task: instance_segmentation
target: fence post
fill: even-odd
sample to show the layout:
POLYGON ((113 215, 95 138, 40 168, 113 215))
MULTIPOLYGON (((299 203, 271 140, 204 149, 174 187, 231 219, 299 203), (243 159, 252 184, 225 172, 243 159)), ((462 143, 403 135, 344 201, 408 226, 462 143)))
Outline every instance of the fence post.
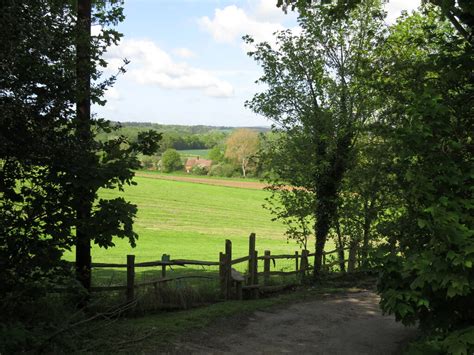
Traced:
MULTIPOLYGON (((163 254, 161 260, 163 262, 170 261, 170 255, 166 254, 163 254)), ((164 263, 162 266, 162 278, 165 278, 166 276, 166 266, 164 263)))
POLYGON ((219 269, 220 289, 220 295, 222 299, 226 299, 226 276, 225 278, 226 272, 226 255, 220 251, 219 256, 219 269))
POLYGON ((255 249, 256 241, 256 237, 255 233, 251 233, 249 237, 249 256, 248 269, 248 273, 247 284, 254 284, 253 281, 253 276, 254 272, 253 269, 254 265, 254 261, 253 261, 255 249))
POLYGON ((264 285, 268 285, 269 284, 270 274, 270 264, 271 260, 270 259, 271 251, 267 250, 265 250, 264 254, 266 258, 264 260, 264 285))
POLYGON ((232 277, 231 272, 232 250, 232 244, 231 240, 226 240, 225 248, 226 260, 225 274, 226 282, 226 299, 231 299, 232 293, 232 277))
POLYGON ((308 265, 308 251, 306 250, 302 250, 301 260, 300 267, 300 273, 303 278, 305 276, 308 265))
POLYGON ((256 249, 254 252, 254 256, 253 260, 254 264, 253 269, 253 278, 252 276, 253 285, 257 285, 258 283, 258 252, 256 249))
POLYGON ((134 289, 135 269, 134 271, 135 265, 135 255, 127 255, 127 290, 126 295, 128 304, 134 300, 134 289))
POLYGON ((298 271, 299 269, 299 255, 298 251, 295 251, 295 271, 298 271))

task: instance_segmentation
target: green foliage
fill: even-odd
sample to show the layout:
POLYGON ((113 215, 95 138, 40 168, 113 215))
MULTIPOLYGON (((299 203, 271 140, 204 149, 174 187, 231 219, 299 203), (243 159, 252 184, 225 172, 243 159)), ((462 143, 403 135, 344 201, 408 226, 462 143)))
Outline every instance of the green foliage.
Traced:
POLYGON ((438 354, 445 354, 468 355, 473 353, 474 349, 474 327, 471 326, 451 333, 447 335, 443 334, 430 336, 410 344, 406 352, 406 353, 411 355, 438 354))
MULTIPOLYGON (((350 166, 358 133, 365 122, 373 117, 373 95, 366 81, 366 69, 383 28, 381 5, 379 1, 363 1, 341 21, 331 21, 334 6, 322 6, 301 14, 299 20, 302 31, 301 35, 295 37, 289 30, 277 34, 278 50, 274 49, 267 43, 256 44, 256 51, 249 54, 263 66, 264 76, 258 81, 267 85, 267 90, 255 96, 246 104, 257 113, 265 116, 275 123, 274 129, 277 133, 271 145, 267 144, 262 153, 262 158, 274 173, 272 179, 274 195, 286 210, 276 211, 278 217, 292 219, 289 224, 289 232, 301 240, 301 233, 310 233, 307 216, 311 215, 315 225, 316 245, 315 271, 319 272, 326 239, 337 212, 338 198, 343 178, 350 166), (293 191, 286 190, 287 183, 298 189, 293 191), (301 203, 305 205, 294 206, 301 203)), ((247 42, 253 45, 253 40, 247 36, 247 42)))
MULTIPOLYGON (((445 22, 439 21, 437 12, 428 12, 424 15, 418 14, 401 19, 392 29, 386 44, 381 49, 376 80, 383 95, 381 114, 387 126, 380 128, 380 134, 389 142, 394 158, 392 167, 397 174, 399 200, 398 215, 393 216, 391 248, 387 249, 379 290, 382 296, 381 305, 384 311, 395 314, 396 318, 407 324, 418 322, 421 327, 445 340, 434 341, 444 351, 450 352, 456 342, 462 343, 461 330, 474 322, 474 224, 472 198, 473 163, 472 159, 473 143, 472 139, 474 110, 472 100, 473 49, 445 22)), ((463 353, 458 349, 452 353, 463 353)))
POLYGON ((210 150, 208 154, 208 158, 213 161, 214 165, 215 164, 222 162, 224 158, 224 154, 220 147, 219 146, 215 146, 210 150))
POLYGON ((191 169, 191 173, 195 175, 207 175, 209 171, 209 169, 203 166, 196 165, 191 169))
MULTIPOLYGON (((0 64, 5 69, 0 72, 0 266, 1 297, 15 295, 18 299, 17 307, 21 307, 21 300, 27 297, 30 286, 38 282, 49 286, 70 270, 61 263, 62 253, 77 244, 79 230, 97 244, 104 247, 114 246, 113 237, 127 238, 133 243, 137 237, 131 228, 137 207, 121 199, 98 199, 98 189, 119 188, 132 183, 133 169, 139 168, 138 153, 149 154, 156 150, 160 136, 155 132, 141 132, 133 141, 119 135, 112 139, 99 141, 93 138, 97 133, 114 131, 114 127, 102 119, 80 120, 75 108, 76 102, 84 96, 83 78, 79 78, 78 49, 87 38, 80 33, 81 26, 77 26, 77 8, 64 1, 48 0, 21 2, 7 0, 0 4, 2 18, 0 30, 2 34, 0 64)), ((93 81, 90 100, 97 104, 106 104, 102 98, 104 90, 116 81, 116 76, 101 78, 100 68, 108 64, 100 57, 109 45, 118 43, 121 35, 111 27, 123 19, 122 2, 114 1, 106 4, 98 1, 93 14, 93 21, 102 26, 103 31, 92 39, 91 54, 92 65, 86 70, 93 81)), ((116 68, 122 73, 124 68, 116 68)))
POLYGON ((163 172, 170 172, 180 170, 183 168, 183 162, 182 162, 180 154, 174 149, 168 149, 163 153, 161 161, 161 167, 163 172))
POLYGON ((212 165, 210 171, 209 170, 209 175, 213 176, 232 177, 239 175, 238 168, 237 169, 234 165, 227 163, 219 163, 221 164, 212 165))

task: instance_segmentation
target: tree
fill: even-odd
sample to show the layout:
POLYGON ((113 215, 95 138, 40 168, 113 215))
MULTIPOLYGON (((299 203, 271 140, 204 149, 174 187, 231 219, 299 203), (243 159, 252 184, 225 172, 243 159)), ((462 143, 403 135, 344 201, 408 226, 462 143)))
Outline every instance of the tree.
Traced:
POLYGON ((130 238, 132 245, 137 237, 132 228, 136 207, 122 199, 98 199, 97 191, 101 188, 122 188, 124 184, 132 184, 133 172, 139 165, 137 153, 151 154, 157 147, 158 135, 152 132, 142 132, 134 142, 120 136, 110 140, 98 141, 93 137, 102 131, 110 131, 114 128, 103 119, 91 119, 89 101, 105 105, 102 95, 106 87, 113 83, 116 77, 100 79, 100 66, 106 65, 101 56, 107 46, 118 41, 120 36, 111 26, 123 17, 120 2, 95 2, 93 15, 88 1, 80 1, 78 8, 67 2, 52 0, 23 2, 7 1, 2 3, 2 33, 7 34, 2 40, 2 68, 8 68, 0 73, 1 107, 0 121, 2 136, 0 147, 0 177, 1 211, 0 236, 2 259, 2 278, 8 281, 27 280, 40 275, 51 275, 54 265, 59 265, 62 252, 76 245, 77 254, 77 276, 86 289, 90 286, 90 246, 91 240, 103 248, 113 246, 112 237, 130 238), (99 36, 91 38, 89 28, 92 19, 104 29, 99 36))
POLYGON ((258 150, 259 141, 258 136, 256 132, 249 129, 237 129, 230 135, 226 141, 225 157, 231 160, 235 161, 239 163, 241 168, 243 177, 246 177, 248 167, 251 157, 255 155, 258 150))
POLYGON ((224 157, 223 151, 222 151, 220 147, 216 145, 209 151, 208 156, 210 160, 212 160, 213 163, 216 164, 223 161, 224 157))
POLYGON ((405 324, 416 323, 432 337, 419 352, 470 353, 474 350, 474 284, 474 223, 472 201, 473 144, 472 140, 474 109, 472 99, 474 91, 472 76, 473 62, 473 49, 463 38, 455 33, 448 22, 439 20, 439 14, 432 11, 403 18, 393 27, 385 44, 380 49, 379 60, 374 64, 375 82, 379 85, 381 121, 385 123, 380 131, 394 153, 393 168, 397 173, 397 192, 401 198, 401 207, 392 227, 394 241, 383 257, 383 270, 379 286, 382 310, 393 314, 405 324))
POLYGON ((163 172, 170 172, 179 170, 183 168, 183 165, 180 154, 174 149, 168 149, 162 154, 161 164, 163 172))
MULTIPOLYGON (((281 202, 286 210, 283 214, 292 217, 295 201, 302 201, 306 204, 301 208, 311 214, 315 222, 313 229, 316 237, 315 276, 320 272, 323 252, 327 237, 337 211, 339 193, 343 177, 348 169, 360 128, 372 115, 372 94, 366 84, 365 79, 369 61, 382 28, 382 15, 379 1, 363 1, 345 20, 333 21, 331 16, 334 6, 317 6, 301 14, 299 18, 302 34, 296 37, 289 31, 279 32, 278 37, 278 49, 273 49, 268 43, 258 44, 251 54, 263 67, 264 75, 259 81, 269 87, 246 104, 256 112, 265 116, 275 123, 274 130, 284 133, 270 152, 271 166, 278 175, 272 182, 274 191, 279 192, 281 202), (288 184, 295 186, 295 198, 288 198, 289 191, 282 187, 288 184), (303 190, 307 196, 300 198, 303 190)), ((252 39, 247 37, 247 42, 252 43, 252 39)))
MULTIPOLYGON (((459 34, 472 45, 474 42, 474 36, 473 32, 474 24, 474 3, 469 0, 422 0, 422 4, 429 4, 437 6, 441 11, 442 16, 449 20, 459 34)), ((334 3, 332 0, 277 0, 277 6, 282 8, 285 13, 289 8, 293 10, 298 9, 303 12, 308 8, 317 4, 334 3)), ((344 18, 348 13, 362 2, 362 0, 339 0, 333 9, 331 14, 333 18, 344 18)))

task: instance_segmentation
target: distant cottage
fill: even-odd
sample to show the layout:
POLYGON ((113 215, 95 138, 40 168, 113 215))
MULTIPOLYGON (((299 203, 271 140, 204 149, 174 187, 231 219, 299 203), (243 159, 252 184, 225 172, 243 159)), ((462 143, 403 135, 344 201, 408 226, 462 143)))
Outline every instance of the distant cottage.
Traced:
POLYGON ((210 168, 213 160, 201 159, 198 157, 194 158, 188 158, 185 164, 185 169, 187 173, 190 173, 193 167, 198 166, 202 168, 209 170, 210 168))

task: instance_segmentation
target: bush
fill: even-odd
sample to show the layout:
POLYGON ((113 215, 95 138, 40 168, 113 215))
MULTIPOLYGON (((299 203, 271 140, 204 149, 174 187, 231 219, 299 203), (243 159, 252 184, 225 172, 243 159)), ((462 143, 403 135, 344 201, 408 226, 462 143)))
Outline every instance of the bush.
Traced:
POLYGON ((220 146, 215 146, 209 151, 208 155, 209 159, 213 161, 214 163, 218 163, 222 162, 224 158, 224 154, 222 150, 218 147, 220 146))
POLYGON ((192 174, 199 175, 207 175, 209 171, 206 167, 204 167, 196 165, 192 168, 191 172, 192 174))
POLYGON ((158 157, 154 156, 143 156, 140 160, 141 167, 144 169, 149 170, 156 170, 158 166, 159 161, 158 157))
POLYGON ((179 170, 183 168, 183 163, 182 163, 180 154, 174 149, 168 149, 162 154, 161 167, 163 172, 170 172, 179 170))
POLYGON ((222 164, 213 165, 210 170, 209 175, 214 176, 230 177, 235 176, 236 172, 236 170, 233 165, 224 163, 222 164))

